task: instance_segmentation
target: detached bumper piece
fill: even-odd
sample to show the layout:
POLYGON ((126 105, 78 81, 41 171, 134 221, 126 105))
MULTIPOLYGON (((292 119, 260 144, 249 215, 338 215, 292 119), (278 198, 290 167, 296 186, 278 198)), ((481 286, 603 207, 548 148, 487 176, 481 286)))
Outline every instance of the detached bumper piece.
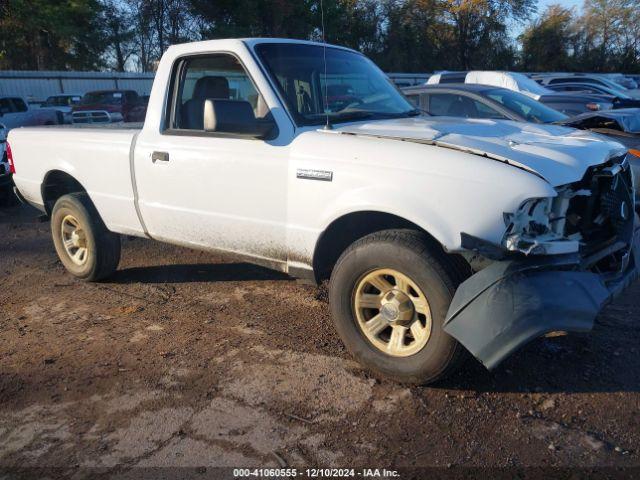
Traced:
POLYGON ((578 332, 590 331, 600 310, 638 277, 638 263, 640 259, 640 231, 636 229, 630 249, 627 245, 619 273, 600 274, 581 269, 584 261, 577 255, 569 255, 496 262, 471 277, 458 288, 448 312, 444 330, 459 341, 482 363, 489 369, 495 368, 511 354, 532 340, 553 331, 578 332))

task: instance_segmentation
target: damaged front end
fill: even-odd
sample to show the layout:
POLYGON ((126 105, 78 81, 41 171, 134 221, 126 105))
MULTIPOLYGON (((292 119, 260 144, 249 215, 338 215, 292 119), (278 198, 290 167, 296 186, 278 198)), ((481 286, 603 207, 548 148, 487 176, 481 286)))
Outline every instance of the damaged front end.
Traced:
POLYGON ((640 258, 640 232, 635 216, 633 177, 627 158, 622 156, 601 165, 590 168, 580 182, 558 188, 556 197, 528 200, 514 213, 505 213, 506 232, 500 247, 463 234, 462 243, 464 248, 475 253, 476 273, 459 286, 449 309, 444 329, 461 343, 489 369, 496 367, 505 358, 531 340, 555 331, 590 331, 601 308, 637 278, 640 258))

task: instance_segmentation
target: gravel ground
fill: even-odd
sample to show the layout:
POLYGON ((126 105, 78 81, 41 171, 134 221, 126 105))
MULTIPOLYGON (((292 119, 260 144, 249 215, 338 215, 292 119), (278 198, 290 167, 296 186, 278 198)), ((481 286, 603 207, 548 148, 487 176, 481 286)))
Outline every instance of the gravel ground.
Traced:
POLYGON ((201 474, 219 466, 284 467, 442 467, 443 471, 463 471, 457 467, 640 467, 640 446, 640 283, 602 313, 592 334, 537 340, 490 374, 472 360, 459 375, 437 386, 409 387, 374 378, 351 359, 334 333, 323 293, 283 275, 224 256, 198 252, 139 239, 125 239, 120 270, 109 282, 84 284, 66 274, 54 253, 47 223, 38 223, 34 209, 18 207, 0 209, 0 473, 29 475, 30 467, 47 469, 51 478, 138 478, 151 467, 189 467, 201 474))

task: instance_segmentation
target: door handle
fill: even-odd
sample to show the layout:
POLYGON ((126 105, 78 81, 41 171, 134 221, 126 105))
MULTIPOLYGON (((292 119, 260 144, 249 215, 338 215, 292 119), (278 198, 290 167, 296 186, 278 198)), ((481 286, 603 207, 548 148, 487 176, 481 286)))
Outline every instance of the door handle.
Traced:
POLYGON ((155 151, 154 153, 153 151, 151 158, 153 163, 155 163, 159 161, 164 162, 168 162, 170 158, 169 157, 169 153, 167 152, 163 152, 155 151))

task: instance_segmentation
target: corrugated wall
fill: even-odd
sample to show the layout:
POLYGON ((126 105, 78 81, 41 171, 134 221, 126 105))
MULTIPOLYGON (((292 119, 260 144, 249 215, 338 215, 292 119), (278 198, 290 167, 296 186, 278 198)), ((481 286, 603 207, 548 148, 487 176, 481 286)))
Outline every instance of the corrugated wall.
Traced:
POLYGON ((24 97, 31 103, 39 103, 44 101, 48 96, 63 93, 83 94, 89 91, 105 89, 121 89, 136 90, 141 96, 150 94, 154 73, 82 72, 28 71, 0 71, 0 95, 15 95, 24 97))

